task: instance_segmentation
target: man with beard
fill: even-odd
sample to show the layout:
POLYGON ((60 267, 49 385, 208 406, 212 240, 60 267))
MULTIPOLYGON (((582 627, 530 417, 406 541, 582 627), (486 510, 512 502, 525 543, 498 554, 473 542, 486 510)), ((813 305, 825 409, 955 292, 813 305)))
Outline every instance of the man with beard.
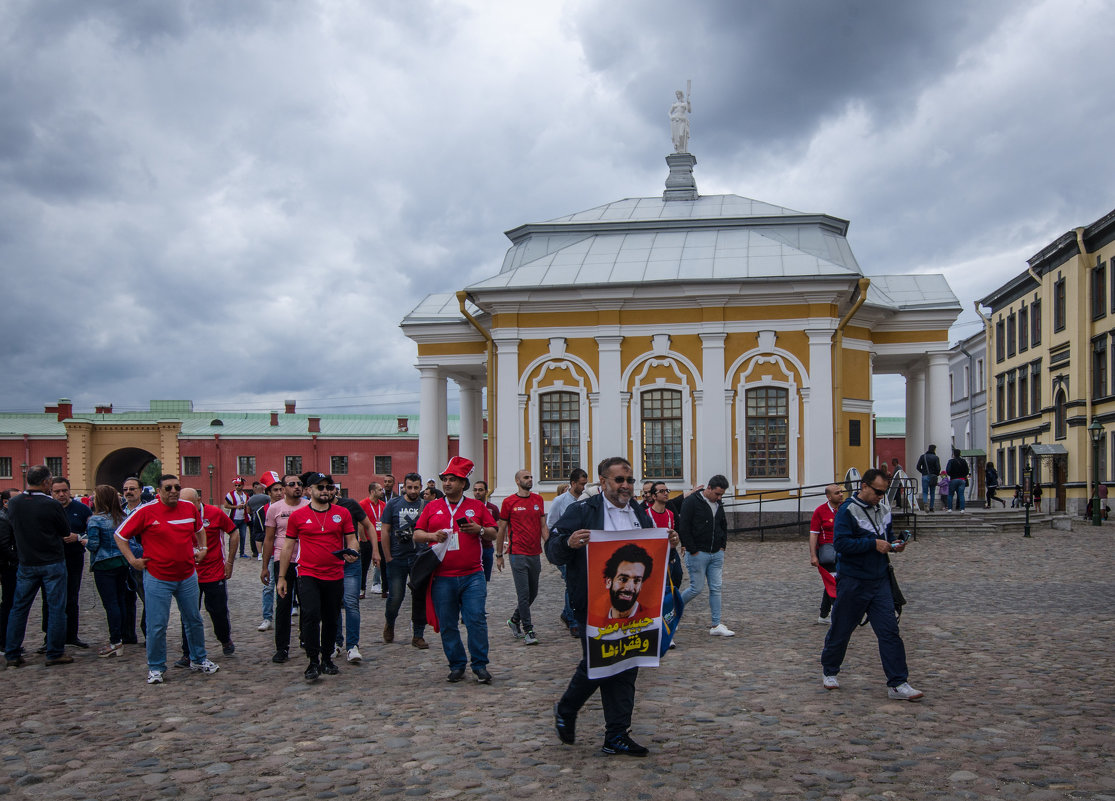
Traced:
POLYGON ((611 605, 607 616, 609 620, 628 619, 635 617, 639 611, 638 598, 644 582, 649 576, 653 567, 652 558, 644 549, 632 542, 618 548, 607 561, 604 568, 605 586, 609 594, 611 605))
MULTIPOLYGON (((270 558, 261 571, 261 581, 265 586, 269 583, 277 587, 280 575, 279 570, 289 518, 294 511, 309 504, 309 499, 303 497, 303 482, 298 475, 288 474, 283 477, 284 494, 281 501, 272 503, 268 506, 265 519, 265 537, 263 555, 270 558)), ((279 597, 275 604, 275 639, 276 651, 272 658, 273 663, 285 663, 289 657, 293 592, 279 597)), ((295 587, 298 552, 296 547, 284 574, 288 586, 295 587)))
POLYGON ((500 513, 495 551, 496 565, 501 573, 504 563, 504 545, 506 541, 517 598, 517 607, 506 623, 516 638, 522 638, 527 646, 538 643, 532 624, 530 608, 537 595, 541 566, 542 547, 549 535, 545 522, 544 502, 541 496, 532 492, 533 478, 528 470, 522 469, 515 474, 517 492, 505 498, 500 513))
MULTIPOLYGON (((575 619, 581 627, 585 626, 588 610, 588 577, 587 545, 593 531, 627 531, 655 526, 644 510, 632 501, 635 480, 628 460, 618 456, 604 459, 598 466, 601 492, 584 501, 570 505, 555 526, 546 546, 547 556, 552 563, 567 566, 567 580, 575 619)), ((554 707, 555 727, 560 740, 568 745, 574 743, 576 717, 586 701, 599 687, 605 720, 605 737, 601 752, 611 755, 646 756, 649 751, 629 737, 638 668, 633 667, 602 679, 589 679, 587 673, 587 643, 582 639, 582 657, 564 694, 554 707)), ((677 532, 670 532, 669 539, 672 547, 678 544, 677 532)))
MULTIPOLYGON (((498 522, 501 510, 488 500, 489 494, 489 488, 486 480, 480 479, 473 483, 473 496, 486 506, 494 519, 498 522)), ((484 540, 482 544, 482 563, 486 581, 490 582, 494 563, 494 543, 484 540)))
MULTIPOLYGON (((414 528, 425 504, 421 497, 422 483, 420 475, 416 473, 407 473, 403 480, 403 495, 397 495, 387 502, 381 521, 381 536, 389 591, 385 612, 385 623, 383 631, 383 641, 388 644, 394 641, 396 620, 405 596, 407 583, 419 553, 427 549, 427 545, 416 545, 413 538, 414 528)), ((411 612, 412 622, 412 646, 423 650, 428 648, 424 635, 426 623, 425 595, 412 592, 411 612)))
POLYGON ((309 662, 304 674, 307 681, 315 681, 321 673, 334 676, 340 671, 332 660, 338 620, 344 593, 344 565, 359 560, 358 545, 351 516, 345 509, 332 503, 335 486, 332 476, 318 472, 305 475, 305 482, 310 488, 311 497, 309 503, 294 510, 288 519, 282 551, 276 592, 281 599, 287 597, 289 590, 287 577, 298 546, 298 587, 302 607, 301 620, 302 638, 309 662), (348 552, 338 555, 345 548, 348 552))

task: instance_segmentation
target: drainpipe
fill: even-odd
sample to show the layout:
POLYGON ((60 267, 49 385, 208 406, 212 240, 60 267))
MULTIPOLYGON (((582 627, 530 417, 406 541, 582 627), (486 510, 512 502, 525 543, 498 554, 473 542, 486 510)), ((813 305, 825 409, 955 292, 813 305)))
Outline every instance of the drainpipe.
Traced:
POLYGON ((843 428, 841 415, 842 381, 843 376, 842 357, 843 331, 850 321, 866 300, 866 295, 871 282, 869 278, 861 277, 857 285, 858 297, 852 306, 839 322, 835 332, 834 341, 833 376, 834 436, 834 459, 839 459, 839 450, 843 428))
MULTIPOLYGON (((972 378, 974 378, 974 356, 965 349, 962 343, 958 343, 958 347, 961 353, 968 357, 969 365, 969 380, 966 389, 968 397, 968 425, 969 431, 974 431, 974 410, 972 384, 972 378)), ((977 474, 976 481, 969 486, 973 490, 978 489, 979 479, 977 474)), ((978 498, 978 493, 970 498, 972 499, 978 498)), ((985 455, 985 465, 987 458, 985 455)))
MULTIPOLYGON (((1082 280, 1085 291, 1081 293, 1085 298, 1090 284, 1088 280, 1089 260, 1090 255, 1084 243, 1084 227, 1077 227, 1075 232, 1080 262, 1083 268, 1082 280)), ((1094 378, 1089 360, 1081 362, 1087 379, 1083 382, 1086 387, 1085 396, 1085 419, 1089 424, 1093 418, 1093 404, 1092 399, 1095 394, 1094 378)), ((1088 484, 1088 499, 1096 495, 1098 489, 1094 484, 1096 469, 1094 462, 1094 449, 1089 440, 1085 449, 1087 453, 1085 460, 1086 466, 1086 480, 1088 484)), ((1082 360, 1091 355, 1088 346, 1091 326, 1086 322, 1082 322, 1079 329, 1079 353, 1082 360)), ((1090 311, 1085 307, 1085 321, 1092 319, 1090 311)))
MULTIPOLYGON (((990 395, 992 384, 992 370, 991 353, 989 349, 985 356, 985 405, 987 409, 987 422, 985 438, 985 450, 990 456, 990 431, 992 419, 992 404, 990 400, 990 395)), ((974 310, 984 323, 985 333, 985 344, 991 341, 992 319, 981 311, 979 301, 974 301, 974 310)))
POLYGON ((465 304, 466 300, 470 299, 467 291, 461 290, 456 292, 460 312, 465 318, 481 335, 485 339, 486 345, 485 352, 487 364, 487 398, 488 402, 487 449, 488 470, 485 478, 489 483, 489 488, 496 475, 496 415, 494 399, 495 395, 495 376, 494 343, 492 337, 466 309, 465 304))

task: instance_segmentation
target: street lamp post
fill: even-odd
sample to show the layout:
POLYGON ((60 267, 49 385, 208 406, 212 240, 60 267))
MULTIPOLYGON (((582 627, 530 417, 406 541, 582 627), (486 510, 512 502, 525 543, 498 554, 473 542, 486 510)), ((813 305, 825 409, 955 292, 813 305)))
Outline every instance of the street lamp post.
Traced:
POLYGON ((208 464, 209 486, 209 501, 212 505, 214 497, 214 488, 213 484, 215 467, 212 463, 208 464))
POLYGON ((1032 504, 1033 482, 1033 464, 1028 458, 1023 468, 1023 489, 1022 498, 1025 511, 1024 538, 1031 538, 1030 509, 1032 504))
POLYGON ((1100 476, 1100 450, 1103 445, 1105 431, 1104 426, 1094 416, 1092 422, 1087 429, 1091 439, 1093 450, 1094 484, 1092 499, 1092 524, 1100 527, 1102 520, 1101 499, 1099 494, 1100 476))

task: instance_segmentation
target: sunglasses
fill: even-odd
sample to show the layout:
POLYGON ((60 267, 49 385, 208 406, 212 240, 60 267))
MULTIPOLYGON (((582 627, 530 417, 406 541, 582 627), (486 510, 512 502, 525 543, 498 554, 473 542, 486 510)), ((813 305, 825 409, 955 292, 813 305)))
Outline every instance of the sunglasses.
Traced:
POLYGON ((868 484, 868 488, 872 490, 873 493, 877 496, 883 496, 886 494, 888 487, 881 490, 873 486, 869 485, 868 484))
POLYGON ((302 486, 302 481, 293 481, 291 482, 289 481, 285 483, 285 486, 290 487, 297 487, 302 486))
POLYGON ((333 484, 317 484, 312 487, 319 491, 334 491, 337 487, 333 484))
POLYGON ((621 484, 626 483, 631 485, 635 485, 637 483, 637 479, 633 476, 621 476, 610 479, 616 483, 621 484))
POLYGON ((166 492, 177 491, 181 491, 181 485, 177 484, 172 485, 168 484, 161 487, 162 491, 166 492))

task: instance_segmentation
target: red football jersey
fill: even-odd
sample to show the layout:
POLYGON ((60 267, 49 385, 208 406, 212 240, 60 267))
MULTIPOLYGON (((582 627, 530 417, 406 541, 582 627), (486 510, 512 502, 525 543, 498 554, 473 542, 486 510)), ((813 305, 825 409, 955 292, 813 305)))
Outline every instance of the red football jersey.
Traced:
POLYGON ((168 506, 159 499, 139 506, 117 529, 115 535, 124 541, 141 534, 143 546, 143 556, 147 561, 146 569, 154 578, 165 581, 181 581, 195 574, 194 548, 196 544, 195 534, 202 529, 200 512, 193 504, 179 501, 173 506, 168 506))
POLYGON ((533 493, 524 498, 516 493, 505 498, 500 509, 500 519, 507 521, 510 536, 506 549, 508 554, 513 553, 519 555, 541 555, 541 532, 544 515, 544 502, 540 495, 533 493))
POLYGON ((415 526, 416 530, 435 532, 442 529, 451 529, 457 536, 456 547, 446 551, 436 575, 447 576, 460 576, 469 575, 483 569, 481 536, 460 532, 454 520, 463 517, 476 521, 484 528, 497 526, 485 504, 473 498, 462 497, 458 505, 452 505, 445 498, 428 503, 424 508, 415 526))
POLYGON ((228 555, 227 539, 225 535, 237 529, 236 525, 223 510, 211 505, 203 504, 201 512, 203 526, 206 532, 207 551, 201 562, 197 564, 198 581, 204 583, 218 582, 224 579, 225 562, 228 555))
POLYGON ((286 537, 297 541, 299 548, 298 574, 329 581, 342 580, 344 576, 344 561, 333 553, 345 548, 345 535, 354 533, 354 524, 348 511, 339 505, 331 504, 326 511, 316 511, 309 505, 301 507, 293 512, 288 519, 286 537))

